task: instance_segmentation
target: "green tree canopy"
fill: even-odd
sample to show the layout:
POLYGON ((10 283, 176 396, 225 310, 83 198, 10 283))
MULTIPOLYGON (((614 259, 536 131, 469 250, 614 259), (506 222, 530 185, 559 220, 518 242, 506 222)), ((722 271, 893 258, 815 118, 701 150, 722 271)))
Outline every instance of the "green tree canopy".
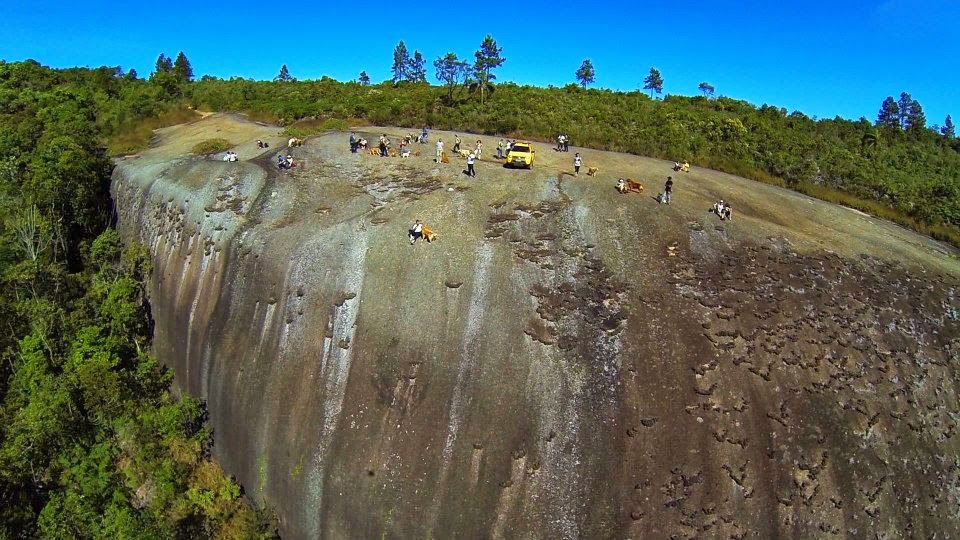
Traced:
POLYGON ((160 73, 164 73, 172 71, 173 67, 173 61, 165 55, 166 54, 161 53, 156 61, 154 74, 160 73))
POLYGON ((172 67, 172 72, 180 82, 185 82, 193 80, 194 75, 192 67, 189 61, 183 51, 180 51, 177 56, 172 67))
POLYGON ((575 76, 579 84, 584 88, 593 83, 595 79, 595 72, 594 67, 590 59, 585 59, 575 73, 575 76))
POLYGON ((876 126, 883 128, 889 131, 898 131, 901 129, 900 116, 900 111, 899 106, 892 96, 888 96, 882 103, 876 122, 876 126))
POLYGON ((470 71, 469 64, 465 61, 460 60, 455 53, 449 51, 446 55, 439 57, 434 61, 435 73, 436 79, 441 82, 447 91, 447 101, 452 103, 453 97, 453 93, 457 85, 465 83, 469 77, 470 71))
POLYGON ((401 40, 394 49, 393 56, 393 63, 391 69, 393 75, 392 80, 395 84, 408 79, 408 72, 410 64, 410 57, 407 49, 403 41, 401 40))
POLYGON ((290 74, 286 64, 283 64, 280 69, 279 73, 274 79, 275 82, 291 82, 295 80, 290 74))
POLYGON ((422 55, 419 51, 415 51, 409 62, 408 71, 408 80, 415 83, 425 83, 426 81, 425 61, 422 55))
POLYGON ((370 79, 366 71, 361 71, 358 78, 358 82, 363 86, 368 86, 370 83, 370 79))
POLYGON ((713 97, 715 91, 715 87, 711 84, 706 81, 699 83, 698 88, 703 95, 708 98, 713 97))
POLYGON ((650 90, 652 96, 654 92, 658 95, 662 93, 663 87, 663 80, 659 70, 655 68, 651 68, 648 76, 644 78, 644 90, 650 90))
POLYGON ((485 90, 496 77, 493 73, 493 70, 499 67, 507 60, 501 56, 502 48, 498 47, 496 42, 489 33, 484 39, 479 49, 474 53, 475 59, 473 70, 480 88, 481 94, 481 103, 483 103, 485 90))

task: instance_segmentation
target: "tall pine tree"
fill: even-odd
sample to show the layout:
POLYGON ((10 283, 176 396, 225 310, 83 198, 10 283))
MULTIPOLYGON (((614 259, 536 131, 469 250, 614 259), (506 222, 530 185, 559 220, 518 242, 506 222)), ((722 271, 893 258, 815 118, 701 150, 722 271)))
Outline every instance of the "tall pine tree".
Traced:
POLYGON ((897 103, 898 107, 898 118, 901 129, 907 129, 907 119, 913 100, 910 94, 906 92, 902 92, 897 103))
POLYGON ((952 121, 951 115, 948 114, 941 129, 941 134, 948 139, 953 139, 955 136, 955 130, 954 125, 952 121))
POLYGON ((363 86, 369 86, 370 82, 370 79, 366 71, 361 71, 358 78, 358 82, 363 86))
POLYGON ((585 59, 575 73, 575 77, 584 89, 595 80, 595 71, 590 59, 585 59))
POLYGON ((501 66, 506 59, 501 56, 502 48, 498 47, 496 42, 491 35, 487 35, 481 44, 480 49, 475 52, 475 57, 474 72, 480 87, 481 93, 481 103, 484 103, 484 94, 485 90, 496 77, 491 71, 501 66))
POLYGON ((280 69, 279 73, 274 79, 275 82, 290 82, 295 80, 290 74, 286 65, 287 64, 283 64, 280 69))
POLYGON ((900 116, 900 111, 899 106, 892 96, 888 96, 883 102, 876 121, 876 126, 891 131, 898 131, 901 129, 900 116))
POLYGON ((408 79, 408 71, 410 63, 410 57, 404 42, 401 40, 395 48, 393 54, 394 60, 391 70, 393 75, 392 80, 395 84, 408 79))
POLYGON ((415 51, 412 58, 410 59, 408 69, 408 80, 415 83, 422 83, 426 82, 425 61, 422 55, 419 51, 415 51))
POLYGON ((663 80, 659 71, 655 68, 651 68, 648 76, 644 78, 644 89, 651 91, 651 98, 654 92, 658 95, 662 93, 663 85, 663 80))
POLYGON ((922 134, 926 126, 926 118, 921 106, 917 100, 911 100, 907 111, 904 129, 914 137, 919 138, 922 134))
POLYGON ((172 67, 172 72, 180 82, 185 82, 193 80, 194 75, 191 64, 185 55, 184 52, 180 51, 172 67))
POLYGON ((173 63, 171 59, 165 56, 165 54, 161 53, 158 58, 155 65, 155 74, 160 73, 166 73, 172 71, 173 67, 173 63))

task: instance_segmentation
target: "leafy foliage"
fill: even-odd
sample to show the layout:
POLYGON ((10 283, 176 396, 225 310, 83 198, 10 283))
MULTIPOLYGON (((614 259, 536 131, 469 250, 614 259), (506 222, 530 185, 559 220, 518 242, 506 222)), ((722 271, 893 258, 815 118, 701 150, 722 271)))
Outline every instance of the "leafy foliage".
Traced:
POLYGON ((408 80, 408 72, 410 65, 410 57, 406 46, 402 40, 401 40, 394 49, 393 56, 393 62, 391 70, 393 76, 392 80, 394 84, 398 83, 402 81, 408 80))
POLYGON ((279 73, 274 79, 275 82, 291 82, 295 80, 290 74, 286 64, 283 64, 280 69, 279 73))
POLYGON ((260 537, 271 532, 269 520, 246 505, 239 486, 208 459, 211 433, 204 427, 204 405, 190 397, 173 398, 168 389, 173 376, 149 355, 152 325, 143 282, 151 271, 147 251, 135 244, 124 250, 117 232, 107 227, 111 209, 108 189, 112 168, 102 143, 105 136, 173 106, 163 78, 173 76, 164 56, 149 83, 126 75, 118 68, 51 70, 31 61, 0 65, 0 209, 6 217, 0 226, 0 356, 0 537, 89 538, 260 537))
POLYGON ((595 77, 595 71, 592 63, 590 59, 585 59, 575 73, 575 76, 579 84, 585 89, 588 85, 593 84, 595 77))
POLYGON ((644 90, 651 90, 651 96, 655 93, 659 95, 662 93, 663 87, 663 80, 659 70, 655 68, 651 68, 649 74, 644 79, 644 90))
POLYGON ((200 155, 206 155, 213 154, 225 151, 233 146, 228 140, 221 138, 215 138, 202 141, 193 146, 191 152, 200 155))
POLYGON ((419 51, 415 51, 413 57, 410 59, 408 67, 408 77, 411 82, 418 83, 425 83, 426 81, 425 60, 419 51))
POLYGON ((183 51, 180 51, 174 63, 171 71, 180 82, 187 82, 193 80, 193 76, 194 76, 192 67, 189 61, 183 51))
POLYGON ((703 95, 708 98, 712 98, 715 92, 715 87, 711 84, 705 81, 698 84, 698 88, 703 95))
POLYGON ((475 62, 473 68, 473 72, 476 76, 481 93, 481 104, 484 104, 485 92, 491 82, 497 78, 492 71, 499 67, 507 60, 501 56, 502 48, 498 47, 496 42, 491 35, 487 35, 481 44, 480 49, 475 52, 475 62))

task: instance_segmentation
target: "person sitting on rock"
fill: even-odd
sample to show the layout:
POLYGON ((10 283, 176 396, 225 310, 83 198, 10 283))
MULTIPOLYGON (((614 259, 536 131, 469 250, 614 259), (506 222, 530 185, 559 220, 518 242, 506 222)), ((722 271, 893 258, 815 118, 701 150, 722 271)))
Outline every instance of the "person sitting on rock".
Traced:
POLYGON ((264 148, 262 140, 257 140, 257 147, 260 149, 264 148))
POLYGON ((409 239, 412 246, 415 242, 423 237, 423 225, 420 220, 416 220, 415 224, 409 231, 409 239))
POLYGON ((283 154, 278 154, 278 164, 277 162, 278 169, 282 170, 286 168, 286 159, 283 154))

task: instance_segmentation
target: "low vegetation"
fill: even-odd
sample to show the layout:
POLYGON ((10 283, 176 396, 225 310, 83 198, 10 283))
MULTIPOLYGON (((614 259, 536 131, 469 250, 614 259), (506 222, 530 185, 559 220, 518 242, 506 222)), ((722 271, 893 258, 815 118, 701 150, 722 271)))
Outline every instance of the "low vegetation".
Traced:
POLYGON ((206 155, 213 154, 225 151, 233 146, 228 140, 221 138, 215 138, 202 141, 193 146, 192 153, 199 155, 206 155))

